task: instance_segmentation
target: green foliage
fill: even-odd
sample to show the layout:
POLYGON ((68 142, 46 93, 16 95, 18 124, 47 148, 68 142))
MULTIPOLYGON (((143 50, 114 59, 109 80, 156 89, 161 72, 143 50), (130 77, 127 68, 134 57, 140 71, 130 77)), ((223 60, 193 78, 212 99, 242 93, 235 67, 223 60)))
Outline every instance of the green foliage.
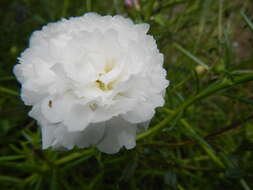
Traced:
POLYGON ((130 8, 125 7, 123 0, 0 0, 0 9, 0 109, 0 189, 64 190, 77 189, 161 189, 184 190, 242 189, 247 190, 253 189, 253 72, 253 55, 252 51, 253 35, 253 25, 252 18, 253 8, 251 0, 217 0, 140 0, 140 4, 130 8), (171 83, 165 95, 166 103, 164 107, 157 109, 157 113, 151 123, 149 130, 139 135, 136 148, 130 151, 122 150, 117 155, 107 155, 99 152, 94 148, 82 150, 76 149, 66 152, 56 152, 50 149, 41 151, 41 141, 39 128, 33 120, 27 116, 29 107, 25 107, 19 97, 20 87, 13 75, 12 68, 17 62, 17 58, 28 45, 29 37, 34 30, 39 30, 44 24, 58 20, 63 17, 78 16, 90 11, 102 14, 120 14, 133 19, 135 23, 147 22, 151 25, 150 34, 154 36, 157 41, 159 49, 165 56, 164 66, 168 72, 168 78, 171 83))

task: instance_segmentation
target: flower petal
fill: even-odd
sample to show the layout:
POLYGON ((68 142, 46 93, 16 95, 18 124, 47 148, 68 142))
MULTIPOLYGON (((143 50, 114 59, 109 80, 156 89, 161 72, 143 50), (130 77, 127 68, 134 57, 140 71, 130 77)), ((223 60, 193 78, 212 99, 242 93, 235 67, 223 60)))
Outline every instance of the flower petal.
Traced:
POLYGON ((110 154, 112 154, 117 153, 124 145, 127 149, 131 149, 134 148, 136 144, 135 140, 136 134, 136 125, 128 123, 121 118, 120 117, 116 117, 106 122, 106 130, 104 138, 103 138, 97 146, 97 148, 101 151, 110 154))
POLYGON ((67 127, 68 131, 72 132, 77 131, 81 131, 85 129, 87 127, 94 116, 94 114, 90 107, 85 105, 77 104, 72 106, 68 114, 67 115, 66 114, 63 122, 67 127))
POLYGON ((127 121, 133 123, 140 123, 145 122, 149 120, 154 116, 155 112, 155 108, 164 104, 164 100, 162 96, 163 95, 154 95, 154 96, 147 99, 145 100, 147 101, 138 102, 134 108, 130 111, 124 114, 122 114, 122 118, 123 118, 127 121))
POLYGON ((90 124, 83 132, 82 131, 80 137, 76 139, 76 143, 78 147, 82 148, 91 146, 92 145, 96 145, 101 140, 104 135, 105 129, 105 122, 100 122, 102 123, 94 123, 90 124))
POLYGON ((56 127, 55 125, 51 125, 49 124, 45 126, 41 126, 42 140, 42 148, 45 149, 49 148, 51 145, 52 147, 52 145, 55 140, 54 131, 55 133, 56 127))
POLYGON ((64 97, 60 97, 56 98, 52 97, 49 97, 44 99, 41 105, 41 111, 44 116, 49 122, 54 123, 60 122, 63 121, 65 113, 64 112, 68 111, 69 107, 69 105, 68 101, 65 101, 64 97))

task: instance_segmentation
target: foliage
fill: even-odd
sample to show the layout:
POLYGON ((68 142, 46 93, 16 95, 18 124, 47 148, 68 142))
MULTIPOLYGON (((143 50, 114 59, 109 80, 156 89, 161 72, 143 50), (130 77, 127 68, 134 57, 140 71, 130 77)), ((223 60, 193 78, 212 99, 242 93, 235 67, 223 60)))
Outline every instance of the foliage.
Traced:
POLYGON ((253 55, 252 50, 253 24, 250 16, 253 12, 252 0, 217 0, 141 0, 139 6, 126 7, 123 0, 11 0, 0 0, 1 9, 0 40, 0 164, 0 189, 31 189, 35 190, 50 189, 152 189, 199 190, 203 188, 207 190, 218 189, 241 189, 248 190, 253 188, 253 88, 252 84, 253 76, 253 55), (41 151, 40 132, 35 122, 26 115, 30 108, 24 106, 19 96, 19 86, 12 73, 12 68, 21 52, 28 46, 29 37, 34 30, 38 30, 44 25, 50 22, 56 21, 63 17, 77 16, 92 11, 102 14, 120 14, 133 19, 136 23, 147 22, 151 25, 150 33, 156 38, 159 48, 165 56, 165 64, 171 84, 166 93, 166 105, 158 110, 150 125, 149 130, 139 135, 136 149, 130 151, 124 150, 115 155, 102 154, 93 148, 84 150, 77 149, 67 152, 56 152, 50 149, 41 151))

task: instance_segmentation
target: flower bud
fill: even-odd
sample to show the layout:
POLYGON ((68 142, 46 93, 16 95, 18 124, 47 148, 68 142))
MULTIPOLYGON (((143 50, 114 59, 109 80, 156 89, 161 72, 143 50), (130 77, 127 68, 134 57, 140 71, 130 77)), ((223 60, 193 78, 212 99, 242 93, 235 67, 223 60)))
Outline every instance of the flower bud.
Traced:
POLYGON ((199 65, 195 67, 195 71, 199 74, 201 74, 205 72, 206 70, 207 69, 203 66, 199 65))
POLYGON ((140 8, 139 0, 125 0, 125 6, 128 8, 132 8, 135 7, 138 11, 140 8))

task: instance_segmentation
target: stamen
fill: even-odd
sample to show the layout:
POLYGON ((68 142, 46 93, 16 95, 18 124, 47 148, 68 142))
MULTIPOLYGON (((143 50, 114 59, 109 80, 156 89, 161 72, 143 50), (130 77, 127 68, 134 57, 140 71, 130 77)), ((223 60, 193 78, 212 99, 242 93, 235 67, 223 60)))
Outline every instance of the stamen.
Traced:
POLYGON ((98 107, 97 104, 93 103, 94 104, 89 104, 90 109, 93 111, 95 111, 97 108, 98 107))
POLYGON ((99 80, 96 80, 96 83, 97 87, 104 91, 112 90, 113 88, 113 82, 108 82, 110 83, 106 84, 99 80))

